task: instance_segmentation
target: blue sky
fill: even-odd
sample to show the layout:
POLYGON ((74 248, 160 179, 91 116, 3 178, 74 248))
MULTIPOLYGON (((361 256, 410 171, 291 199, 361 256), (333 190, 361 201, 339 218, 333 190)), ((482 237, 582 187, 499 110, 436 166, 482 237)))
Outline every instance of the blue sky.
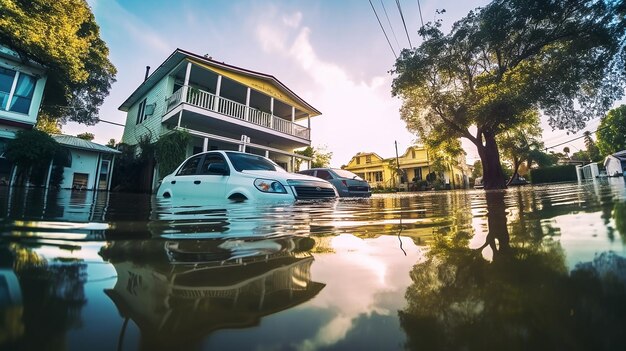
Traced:
MULTIPOLYGON (((271 1, 253 0, 189 0, 173 1, 159 0, 147 2, 140 0, 88 0, 101 30, 101 36, 110 49, 110 59, 118 69, 117 80, 100 110, 100 119, 125 124, 126 113, 116 110, 143 80, 146 66, 156 69, 177 47, 202 55, 207 54, 218 61, 273 75, 323 113, 312 119, 312 144, 333 152, 332 166, 343 166, 357 152, 375 152, 384 157, 395 155, 394 141, 398 142, 400 154, 417 138, 407 131, 399 116, 400 100, 391 97, 390 88, 392 77, 388 72, 393 66, 395 58, 382 32, 368 0, 271 1)), ((470 10, 488 3, 484 0, 420 0, 424 22, 442 19, 445 31, 470 10), (446 9, 445 14, 436 14, 435 9, 446 9)), ((395 0, 371 0, 397 53, 400 47, 408 47, 408 41, 395 0), (388 23, 382 3, 389 17, 388 23)), ((95 141, 103 144, 112 138, 120 140, 124 128, 104 123, 91 127, 70 123, 63 127, 64 133, 73 135, 87 131, 95 134, 95 141)), ((420 23, 417 0, 401 0, 401 4, 409 36, 414 47, 420 43, 417 33, 420 23)), ((573 137, 563 132, 544 134, 547 145, 555 144, 573 137)), ((470 144, 465 143, 469 163, 478 156, 470 144)), ((588 128, 596 130, 597 121, 588 128)))

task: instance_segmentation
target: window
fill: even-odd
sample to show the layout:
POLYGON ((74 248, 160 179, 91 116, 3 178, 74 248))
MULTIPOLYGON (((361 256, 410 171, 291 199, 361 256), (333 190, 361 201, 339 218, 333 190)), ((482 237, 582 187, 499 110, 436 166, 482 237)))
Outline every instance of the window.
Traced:
POLYGON ((203 163, 200 169, 200 174, 214 175, 218 174, 223 175, 223 173, 214 171, 218 168, 223 169, 227 169, 228 167, 225 161, 221 155, 217 154, 207 154, 203 163))
POLYGON ((359 165, 360 165, 360 157, 356 157, 356 164, 359 165))
POLYGON ((228 157, 232 164, 235 169, 240 172, 244 170, 260 170, 279 171, 286 172, 282 168, 275 163, 263 157, 251 154, 239 153, 227 152, 228 157))
POLYGON ((0 103, 3 110, 27 114, 29 113, 31 102, 33 97, 36 80, 33 76, 20 72, 0 67, 0 103))
POLYGON ((332 175, 328 171, 324 170, 318 170, 316 176, 319 178, 327 180, 332 179, 333 179, 332 175))
POLYGON ((367 164, 371 163, 371 155, 367 155, 366 158, 366 162, 367 164))
POLYGON ((192 158, 187 161, 180 170, 177 175, 195 175, 197 172, 198 166, 200 163, 201 158, 202 160, 202 155, 198 155, 198 156, 192 158))
POLYGON ((378 172, 373 172, 374 180, 377 182, 382 182, 383 180, 383 172, 381 171, 376 171, 378 172))
POLYGON ((410 150, 412 151, 412 158, 416 159, 414 158, 416 158, 416 154, 414 149, 410 150))
POLYGON ((422 180, 422 169, 420 168, 415 168, 414 171, 415 176, 415 180, 422 180))
POLYGON ((143 122, 146 118, 145 110, 146 104, 146 99, 145 99, 139 104, 138 108, 136 120, 136 124, 139 124, 143 122))

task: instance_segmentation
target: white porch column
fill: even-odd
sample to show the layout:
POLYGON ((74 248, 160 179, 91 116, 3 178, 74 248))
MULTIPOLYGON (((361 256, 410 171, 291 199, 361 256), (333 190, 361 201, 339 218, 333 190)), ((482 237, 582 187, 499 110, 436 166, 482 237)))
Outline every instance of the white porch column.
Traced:
POLYGON ((265 157, 268 158, 269 158, 269 150, 265 150, 265 157))
POLYGON ((270 123, 270 128, 274 129, 274 98, 272 97, 270 101, 270 112, 271 116, 270 123))
POLYGON ((178 115, 177 127, 180 128, 181 124, 182 114, 182 110, 181 110, 178 115))
POLYGON ((311 127, 310 116, 310 115, 307 115, 307 126, 309 129, 309 131, 311 127))
POLYGON ((189 87, 188 85, 189 83, 191 70, 192 64, 191 62, 187 62, 184 84, 182 88, 182 92, 181 101, 183 102, 187 102, 188 91, 189 87))
POLYGON ((50 185, 50 180, 53 164, 53 160, 51 160, 49 164, 48 172, 47 175, 46 179, 45 188, 48 189, 50 185))
POLYGON ((203 141, 203 152, 209 151, 208 150, 208 138, 204 138, 203 141))
POLYGON ((296 122, 295 121, 295 107, 292 106, 291 119, 292 123, 296 122))
POLYGON ((112 182, 113 170, 114 168, 116 155, 114 153, 113 155, 110 166, 108 171, 107 178, 107 191, 110 191, 111 184, 112 182))
POLYGON ((248 86, 246 94, 246 103, 245 116, 245 120, 248 121, 249 121, 250 105, 250 100, 251 90, 248 86))
POLYGON ((216 90, 213 109, 214 111, 218 112, 219 106, 219 102, 221 90, 222 75, 218 75, 216 87, 216 90))

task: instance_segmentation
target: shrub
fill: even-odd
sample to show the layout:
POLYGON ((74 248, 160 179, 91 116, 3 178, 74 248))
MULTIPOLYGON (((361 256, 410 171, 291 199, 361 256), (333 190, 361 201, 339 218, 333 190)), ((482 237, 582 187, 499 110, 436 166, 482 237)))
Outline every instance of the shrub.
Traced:
POLYGON ((573 181, 577 180, 576 169, 574 165, 561 165, 563 166, 545 167, 546 168, 532 169, 530 172, 530 177, 533 184, 544 183, 564 182, 569 181, 573 181))

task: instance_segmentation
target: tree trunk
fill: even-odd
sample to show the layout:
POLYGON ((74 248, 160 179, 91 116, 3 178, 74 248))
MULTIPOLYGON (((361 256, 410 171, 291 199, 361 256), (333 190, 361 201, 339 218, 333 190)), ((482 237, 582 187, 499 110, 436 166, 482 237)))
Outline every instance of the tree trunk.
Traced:
POLYGON ((519 168, 521 164, 521 160, 515 157, 514 158, 513 173, 511 177, 506 184, 508 186, 510 185, 513 180, 519 178, 519 168))
POLYGON ((499 153, 494 134, 489 132, 483 132, 483 136, 485 141, 485 145, 479 144, 477 147, 483 168, 483 182, 485 190, 498 189, 506 189, 505 176, 501 167, 499 153))

